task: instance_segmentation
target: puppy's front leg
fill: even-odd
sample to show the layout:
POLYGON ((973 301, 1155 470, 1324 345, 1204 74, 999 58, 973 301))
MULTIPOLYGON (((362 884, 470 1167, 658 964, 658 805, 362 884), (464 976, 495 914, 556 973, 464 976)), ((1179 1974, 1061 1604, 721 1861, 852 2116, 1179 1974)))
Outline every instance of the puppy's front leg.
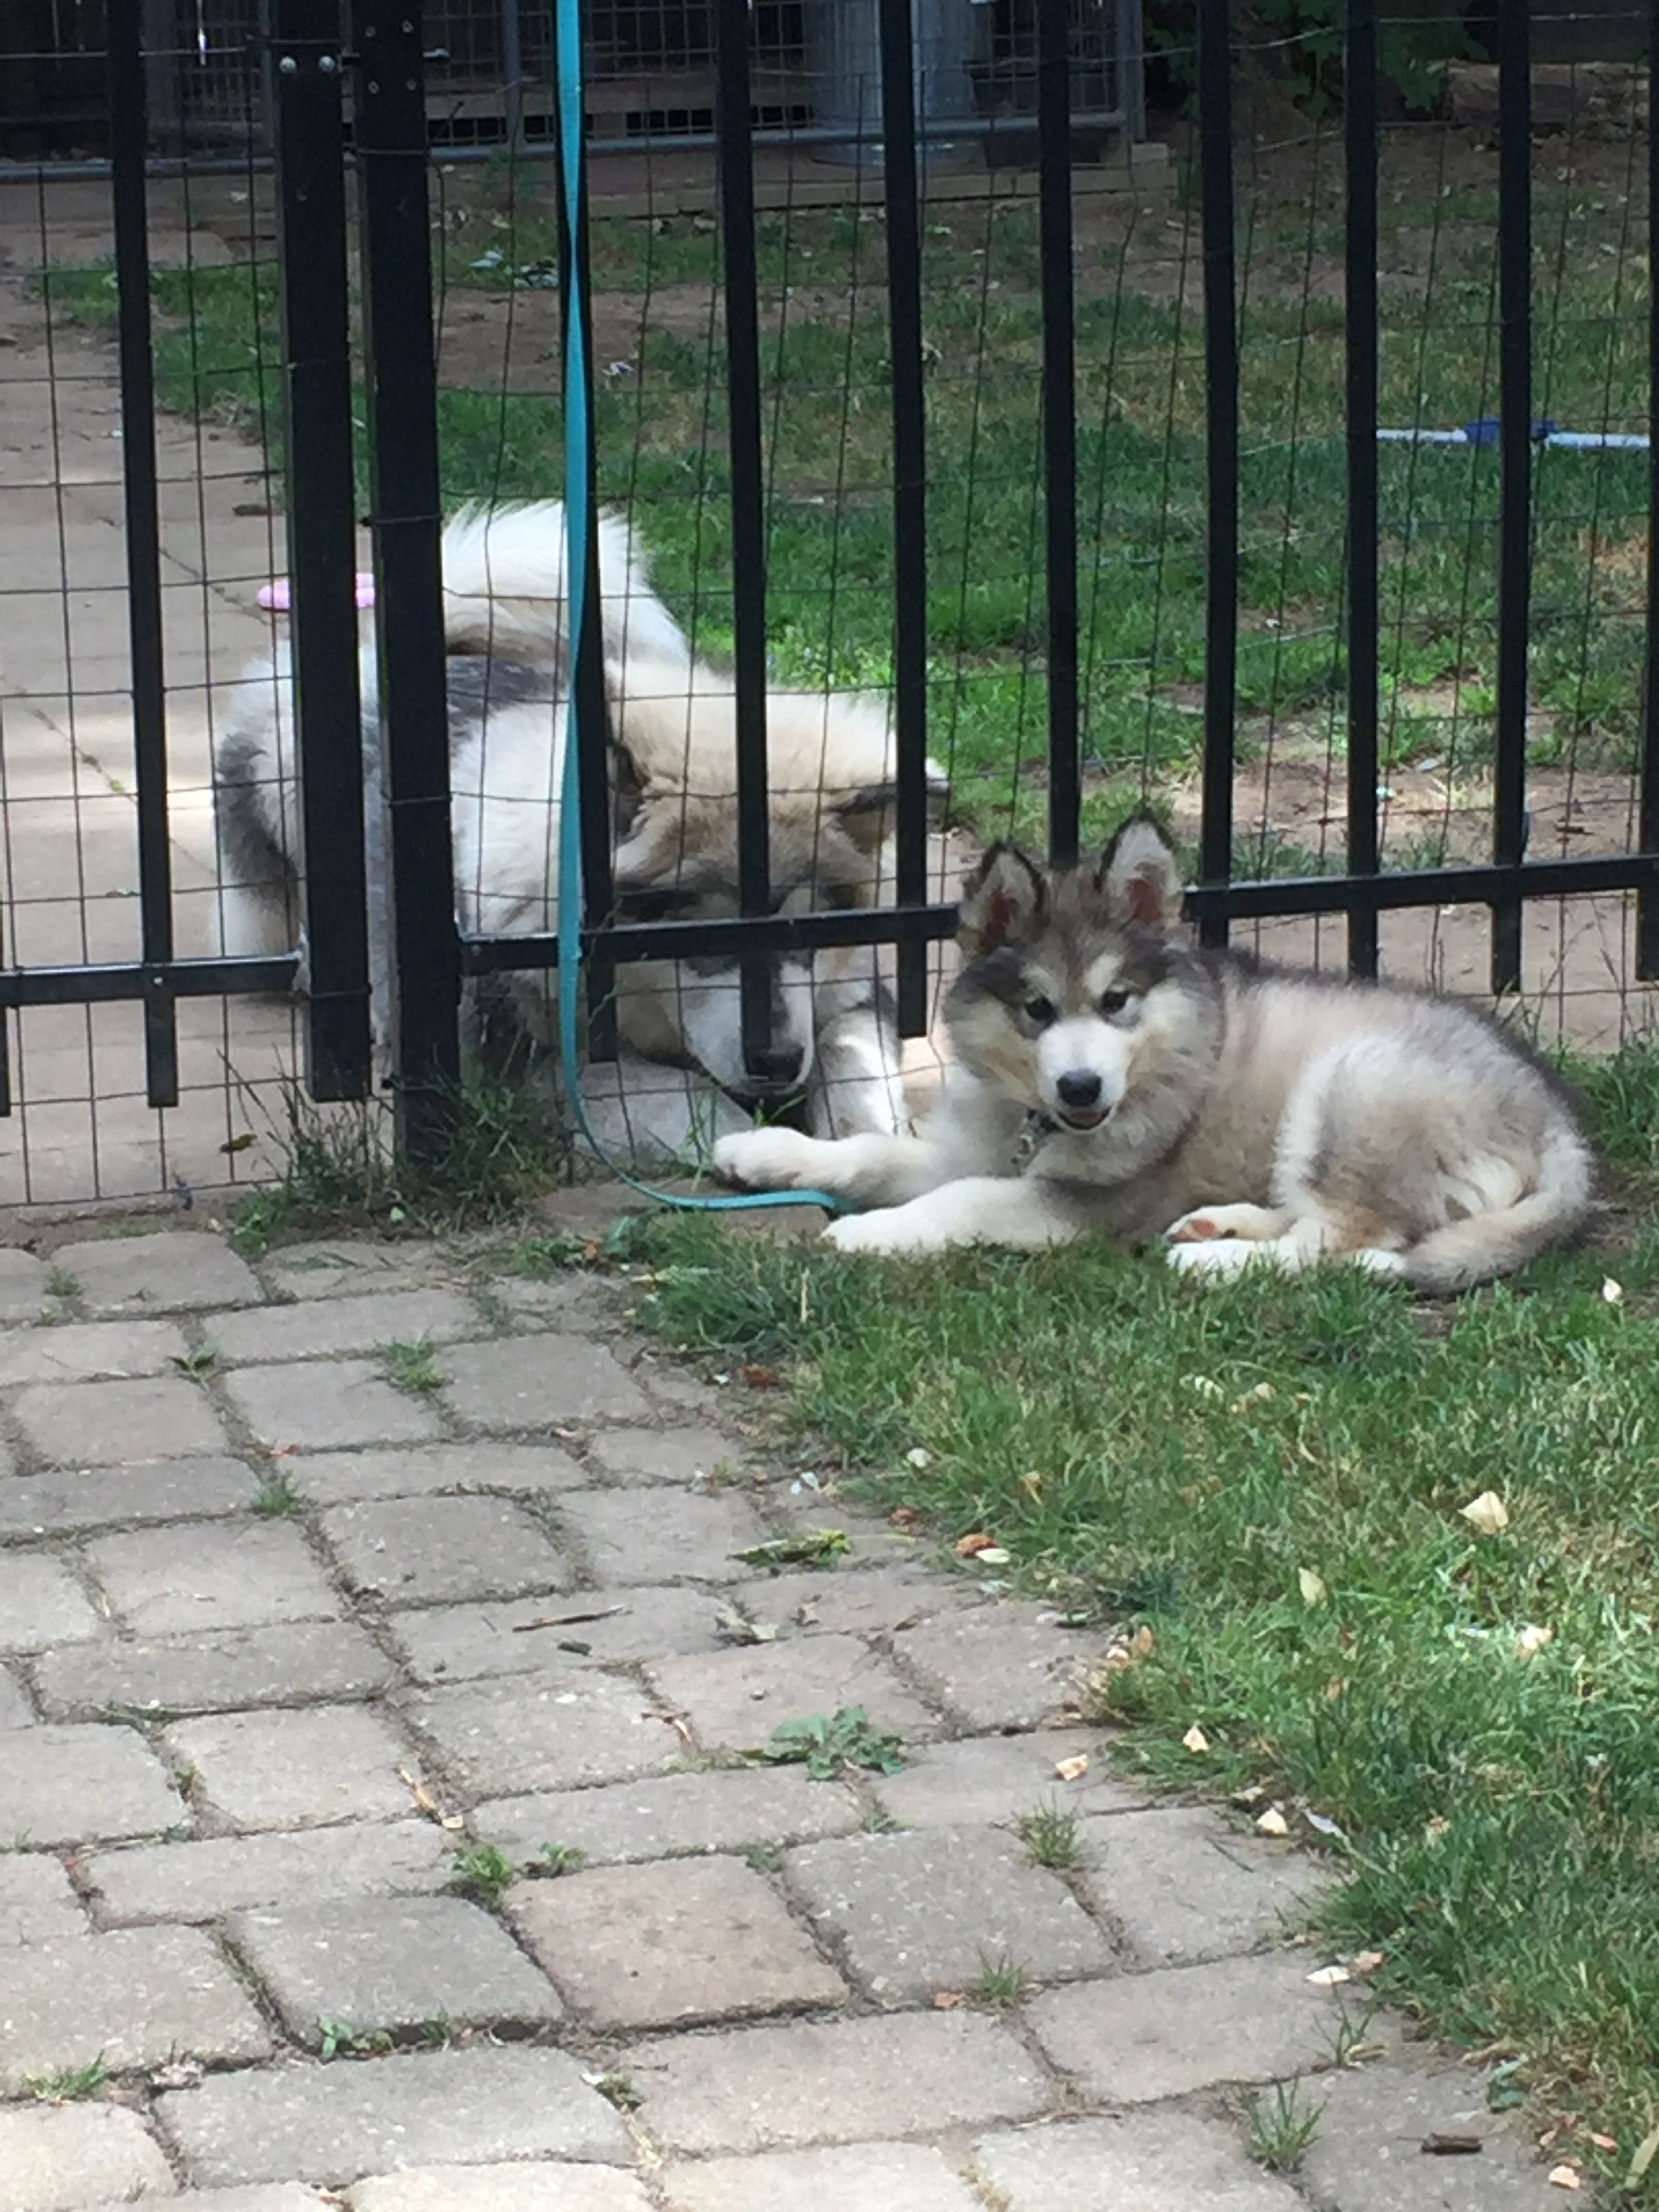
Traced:
POLYGON ((863 1133, 835 1139, 814 1139, 783 1128, 767 1128, 721 1139, 714 1150, 715 1170, 739 1188, 759 1191, 793 1188, 816 1188, 855 1206, 894 1207, 965 1177, 978 1178, 1012 1158, 1023 1116, 1020 1109, 985 1089, 964 1073, 941 1094, 918 1137, 863 1133))
POLYGON ((1039 1180, 971 1176, 949 1182, 905 1204, 834 1222, 825 1236, 842 1251, 893 1255, 929 1254, 962 1244, 985 1243, 1018 1249, 1036 1249, 1074 1240, 1081 1232, 1079 1223, 1060 1212, 1039 1180))
POLYGON ((826 1025, 817 1037, 815 1063, 807 1097, 808 1122, 814 1134, 830 1138, 866 1133, 890 1135, 907 1131, 909 1121, 902 1079, 902 1051, 885 1004, 874 995, 868 1004, 847 1011, 826 1025))
POLYGON ((714 1165, 723 1179, 739 1188, 757 1192, 813 1188, 855 1206, 894 1206, 946 1181, 953 1171, 951 1161, 921 1139, 867 1133, 841 1139, 817 1139, 785 1127, 765 1127, 720 1138, 714 1147, 714 1165))

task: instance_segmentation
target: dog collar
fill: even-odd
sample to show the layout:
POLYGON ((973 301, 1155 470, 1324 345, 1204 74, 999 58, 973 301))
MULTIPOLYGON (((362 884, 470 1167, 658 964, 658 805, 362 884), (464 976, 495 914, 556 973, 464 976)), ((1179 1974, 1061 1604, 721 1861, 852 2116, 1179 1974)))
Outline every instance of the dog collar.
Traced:
POLYGON ((1026 1114, 1014 1151, 1012 1165, 1016 1173, 1023 1173, 1047 1139, 1058 1133, 1059 1124, 1052 1118, 1036 1109, 1030 1109, 1026 1114))

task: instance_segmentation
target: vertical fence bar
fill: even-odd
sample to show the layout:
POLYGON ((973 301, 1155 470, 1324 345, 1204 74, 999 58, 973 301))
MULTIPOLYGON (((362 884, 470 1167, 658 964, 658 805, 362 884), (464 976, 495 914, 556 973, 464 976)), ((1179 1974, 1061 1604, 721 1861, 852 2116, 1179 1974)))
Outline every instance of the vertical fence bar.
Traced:
POLYGON ((1133 149, 1145 136, 1144 72, 1141 56, 1144 44, 1143 11, 1139 0, 1112 0, 1113 72, 1109 104, 1123 112, 1127 120, 1120 140, 1127 159, 1133 160, 1133 149))
MULTIPOLYGON (((1498 865, 1518 865, 1526 844, 1526 762, 1532 511, 1531 357, 1531 174, 1530 0, 1506 0, 1498 12, 1499 155, 1498 234, 1499 274, 1500 471, 1498 577, 1497 749, 1494 785, 1493 856, 1498 865)), ((1492 988, 1495 995, 1517 990, 1522 981, 1522 902, 1512 895, 1492 902, 1492 988)))
MULTIPOLYGON (((592 523, 584 552, 583 621, 574 643, 572 679, 580 776, 581 869, 585 926, 591 931, 601 929, 613 919, 609 704, 604 663, 603 619, 597 514, 597 455, 591 434, 585 446, 586 511, 592 523)), ((564 122, 568 89, 563 80, 564 47, 557 45, 557 122, 556 204, 561 255, 562 358, 565 366, 567 418, 592 424, 594 403, 586 167, 577 149, 575 206, 569 205, 564 122), (589 343, 574 351, 570 343, 573 315, 589 337, 589 343)), ((613 965, 591 959, 585 968, 588 1057, 594 1060, 614 1060, 617 1050, 613 965)))
MULTIPOLYGON (((1347 605, 1347 865, 1352 876, 1375 876, 1380 866, 1378 808, 1378 714, 1379 605, 1377 408, 1378 404, 1378 120, 1376 0, 1348 0, 1345 62, 1346 430, 1348 574, 1347 605)), ((1356 904, 1348 914, 1348 965, 1353 974, 1375 978, 1378 960, 1378 917, 1376 908, 1356 904)))
POLYGON ((356 0, 354 20, 359 55, 354 120, 359 184, 380 696, 390 832, 396 1083, 399 1142, 412 1158, 434 1157, 446 1146, 459 1091, 459 941, 455 916, 443 612, 441 589, 441 520, 421 5, 412 0, 356 0))
MULTIPOLYGON (((1204 732, 1200 871, 1205 886, 1226 883, 1231 872, 1237 647, 1237 541, 1239 443, 1229 0, 1198 0, 1197 23, 1206 378, 1207 516, 1204 732)), ((1224 915, 1200 921, 1200 942, 1208 946, 1225 945, 1230 929, 1224 915)))
POLYGON ((120 374, 125 543, 135 754, 142 960, 159 971, 148 978, 143 1002, 148 1103, 157 1109, 178 1103, 178 1055, 174 1004, 161 971, 173 957, 172 884, 167 823, 167 771, 157 475, 149 275, 146 174, 148 127, 144 61, 137 8, 131 4, 109 8, 107 34, 112 181, 120 374))
MULTIPOLYGON (((744 915, 765 915, 770 904, 767 747, 765 524, 748 0, 717 0, 717 162, 724 262, 732 535, 739 908, 744 915)), ((771 1042, 769 963, 752 956, 743 960, 741 974, 741 1042, 745 1067, 759 1071, 771 1042)))
POLYGON ((521 20, 519 0, 501 0, 502 71, 508 161, 515 161, 522 152, 525 84, 521 20))
MULTIPOLYGON (((880 45, 894 462, 895 636, 894 709, 897 752, 896 897, 899 906, 921 906, 927 898, 927 559, 926 495, 927 451, 923 344, 921 205, 912 0, 880 0, 880 45)), ((896 954, 900 1034, 921 1036, 927 1028, 927 947, 919 941, 900 945, 896 954)))
POLYGON ((364 831, 364 786, 356 617, 353 433, 338 0, 275 0, 272 29, 279 283, 286 422, 288 565, 292 598, 291 645, 305 868, 306 1087, 317 1100, 361 1099, 370 1087, 369 970, 364 831))
POLYGON ((1040 267, 1042 285, 1043 463, 1045 488, 1049 851, 1056 863, 1077 859, 1081 801, 1079 738, 1076 416, 1071 135, 1071 11, 1069 0, 1036 0, 1040 267))
MULTIPOLYGON (((1650 511, 1643 738, 1639 802, 1639 843, 1644 854, 1659 853, 1659 283, 1650 279, 1649 322, 1650 398, 1649 449, 1650 511)), ((1659 888, 1639 890, 1637 902, 1636 975, 1639 981, 1659 981, 1659 888)), ((1650 240, 1659 240, 1659 130, 1649 129, 1648 212, 1650 240)), ((1650 10, 1649 62, 1650 83, 1659 67, 1659 0, 1654 0, 1650 10)))

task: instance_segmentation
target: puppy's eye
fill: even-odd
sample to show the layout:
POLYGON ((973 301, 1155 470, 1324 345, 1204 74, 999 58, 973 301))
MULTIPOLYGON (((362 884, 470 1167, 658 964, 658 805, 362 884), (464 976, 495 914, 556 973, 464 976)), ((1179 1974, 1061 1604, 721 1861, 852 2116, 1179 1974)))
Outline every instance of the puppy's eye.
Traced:
POLYGON ((1126 989, 1114 988, 1103 994, 1099 1001, 1099 1010, 1103 1016, 1109 1018, 1122 1013, 1130 1004, 1133 994, 1126 989))
POLYGON ((1044 998, 1037 997, 1027 1002, 1024 1010, 1027 1018, 1038 1027, 1046 1027, 1056 1019, 1056 1010, 1052 1002, 1044 998))

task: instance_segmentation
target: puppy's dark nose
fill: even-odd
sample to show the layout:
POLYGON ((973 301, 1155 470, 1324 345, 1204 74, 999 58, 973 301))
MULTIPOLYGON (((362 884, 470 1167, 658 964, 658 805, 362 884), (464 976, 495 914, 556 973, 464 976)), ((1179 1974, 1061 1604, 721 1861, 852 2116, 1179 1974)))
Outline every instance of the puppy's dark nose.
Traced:
POLYGON ((802 1072, 803 1056, 799 1048, 770 1048, 754 1055, 747 1064, 747 1072, 753 1079, 770 1086, 785 1087, 798 1081, 802 1072))
POLYGON ((1079 1110, 1089 1109, 1099 1103, 1102 1088, 1101 1078, 1096 1073, 1085 1071, 1073 1071, 1061 1075, 1056 1081, 1056 1090, 1060 1101, 1066 1107, 1079 1110))

